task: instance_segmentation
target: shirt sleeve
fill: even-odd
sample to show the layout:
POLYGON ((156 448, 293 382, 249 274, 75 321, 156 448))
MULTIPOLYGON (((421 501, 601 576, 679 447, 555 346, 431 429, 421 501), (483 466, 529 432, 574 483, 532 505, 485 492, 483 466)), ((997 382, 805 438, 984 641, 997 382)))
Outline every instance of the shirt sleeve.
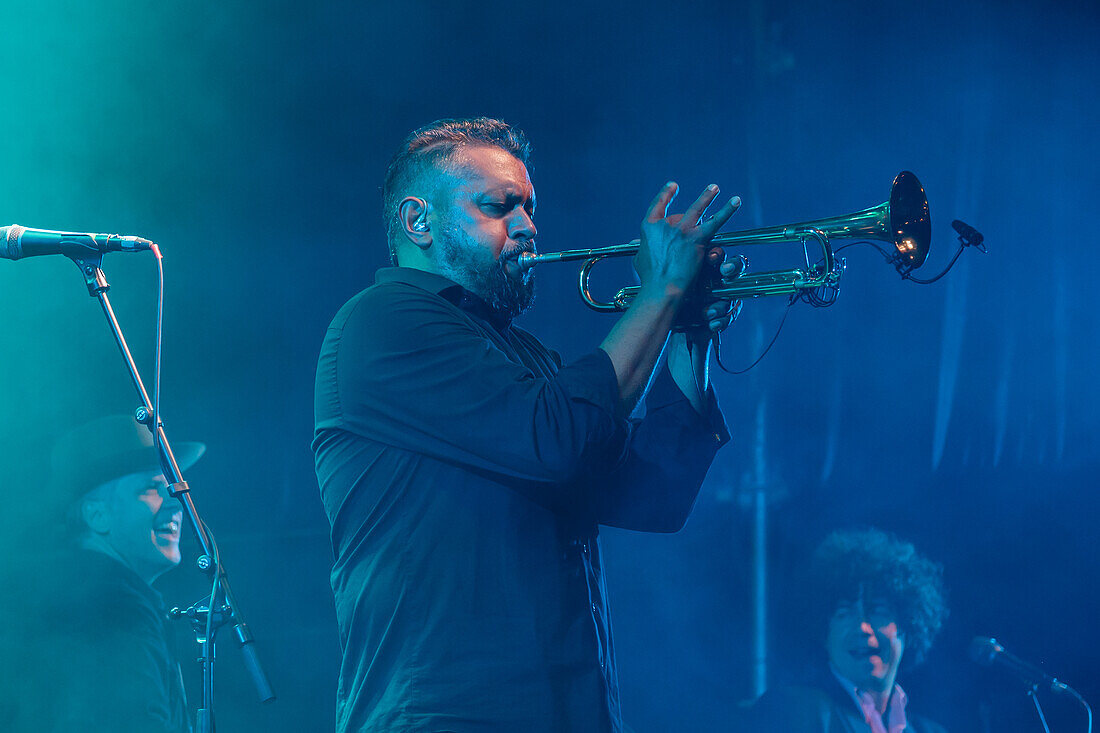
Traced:
POLYGON ((506 479, 544 484, 529 491, 550 491, 554 485, 571 484, 581 466, 616 440, 622 440, 626 422, 614 418, 619 389, 609 357, 599 350, 561 368, 552 380, 536 376, 531 370, 510 360, 463 312, 443 298, 411 286, 395 285, 368 289, 330 325, 319 363, 317 429, 338 428, 384 444, 506 479))
POLYGON ((647 414, 641 421, 633 421, 621 460, 609 471, 594 470, 587 478, 595 502, 596 520, 600 524, 647 532, 675 532, 682 528, 693 507, 701 485, 718 449, 731 439, 712 388, 706 394, 704 414, 698 413, 679 389, 666 366, 661 366, 646 399, 647 414))

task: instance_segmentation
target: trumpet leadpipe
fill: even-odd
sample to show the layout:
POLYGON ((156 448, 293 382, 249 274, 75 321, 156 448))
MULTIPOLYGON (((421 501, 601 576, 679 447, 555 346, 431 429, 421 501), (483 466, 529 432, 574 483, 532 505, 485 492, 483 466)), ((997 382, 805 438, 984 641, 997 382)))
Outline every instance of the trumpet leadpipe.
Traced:
POLYGON ((524 252, 519 256, 518 261, 519 267, 525 270, 542 263, 574 261, 614 256, 632 256, 637 252, 640 245, 640 240, 634 240, 626 244, 597 248, 566 250, 549 253, 534 253, 524 252))

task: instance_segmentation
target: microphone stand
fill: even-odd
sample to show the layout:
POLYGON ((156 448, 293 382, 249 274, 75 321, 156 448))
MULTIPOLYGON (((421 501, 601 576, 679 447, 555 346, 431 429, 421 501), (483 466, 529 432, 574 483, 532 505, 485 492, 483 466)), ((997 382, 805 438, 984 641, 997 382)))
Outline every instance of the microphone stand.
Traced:
POLYGON ((1032 700, 1045 733, 1051 733, 1043 711, 1037 696, 1038 686, 1037 684, 1032 684, 1027 692, 1028 697, 1032 700))
POLYGON ((203 672, 203 701, 197 715, 198 733, 214 733, 213 698, 213 671, 216 629, 232 623, 235 636, 242 652, 246 666, 261 702, 273 701, 275 697, 256 654, 253 637, 238 608, 228 582, 227 574, 218 557, 216 545, 199 515, 159 419, 153 426, 153 410, 149 397, 107 295, 110 286, 101 268, 103 252, 70 257, 80 270, 90 295, 98 299, 142 403, 134 416, 155 434, 163 474, 167 481, 170 495, 180 501, 185 515, 200 545, 201 553, 196 564, 207 577, 213 579, 213 590, 210 597, 211 604, 216 603, 219 588, 225 602, 214 610, 197 603, 184 611, 173 609, 169 616, 176 618, 185 617, 190 620, 201 650, 200 660, 203 672))

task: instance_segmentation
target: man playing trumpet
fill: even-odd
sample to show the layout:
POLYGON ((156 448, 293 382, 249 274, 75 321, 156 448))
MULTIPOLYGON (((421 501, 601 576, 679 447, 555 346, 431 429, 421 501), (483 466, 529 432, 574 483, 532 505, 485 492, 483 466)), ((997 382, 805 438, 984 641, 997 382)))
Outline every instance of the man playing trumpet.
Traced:
MULTIPOLYGON (((315 457, 322 498, 331 524, 335 563, 331 575, 343 649, 336 728, 342 731, 618 731, 622 729, 610 624, 597 534, 600 524, 654 532, 675 532, 683 526, 714 454, 729 438, 707 374, 711 337, 731 324, 736 312, 729 301, 711 302, 695 330, 672 331, 682 306, 707 258, 716 266, 723 256, 708 243, 740 205, 734 197, 703 221, 719 189, 709 185, 682 216, 667 214, 678 188, 670 182, 655 196, 641 224, 641 243, 634 261, 642 289, 597 349, 569 364, 511 321, 533 301, 533 273, 519 266, 520 253, 535 251, 535 192, 526 167, 530 147, 522 132, 496 119, 440 120, 410 133, 389 166, 382 197, 392 264, 339 311, 326 333, 317 371, 315 457), (643 396, 647 407, 645 419, 629 419, 643 396)), ((738 260, 719 265, 726 280, 739 275, 738 260)))

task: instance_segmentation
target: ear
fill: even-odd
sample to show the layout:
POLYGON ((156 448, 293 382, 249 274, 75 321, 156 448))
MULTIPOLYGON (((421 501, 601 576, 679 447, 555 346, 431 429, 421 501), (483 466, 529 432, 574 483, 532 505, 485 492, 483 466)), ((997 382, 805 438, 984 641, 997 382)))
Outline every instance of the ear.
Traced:
POLYGON ((422 250, 427 250, 432 246, 433 240, 429 219, 430 207, 424 199, 410 196, 403 199, 399 205, 397 214, 405 237, 413 244, 422 250))
POLYGON ((80 509, 82 519, 92 532, 98 535, 106 534, 110 531, 111 522, 110 509, 104 499, 88 497, 83 500, 80 509))

